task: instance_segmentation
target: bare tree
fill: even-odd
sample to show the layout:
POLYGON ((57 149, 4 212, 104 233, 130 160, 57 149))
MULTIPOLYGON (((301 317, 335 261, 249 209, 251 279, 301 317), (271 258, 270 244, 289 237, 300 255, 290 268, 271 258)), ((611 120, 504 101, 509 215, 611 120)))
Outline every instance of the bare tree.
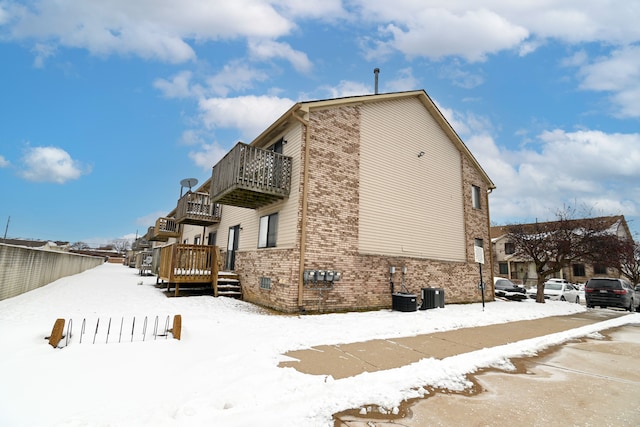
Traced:
POLYGON ((84 242, 80 241, 73 243, 70 247, 71 250, 85 250, 90 248, 90 246, 84 242))
POLYGON ((111 244, 112 248, 118 252, 119 254, 123 254, 124 253, 128 250, 130 246, 130 242, 126 239, 116 239, 111 242, 111 244))
POLYGON ((620 243, 620 260, 619 266, 620 272, 626 276, 635 284, 640 284, 640 243, 629 240, 622 240, 620 243))
POLYGON ((556 214, 557 221, 528 224, 518 224, 507 226, 508 240, 514 244, 515 255, 533 263, 537 274, 537 284, 536 301, 544 304, 544 283, 549 276, 560 271, 574 261, 586 262, 591 261, 602 262, 602 256, 604 252, 598 244, 603 238, 608 242, 607 234, 608 224, 603 218, 572 219, 573 210, 566 208, 556 214))

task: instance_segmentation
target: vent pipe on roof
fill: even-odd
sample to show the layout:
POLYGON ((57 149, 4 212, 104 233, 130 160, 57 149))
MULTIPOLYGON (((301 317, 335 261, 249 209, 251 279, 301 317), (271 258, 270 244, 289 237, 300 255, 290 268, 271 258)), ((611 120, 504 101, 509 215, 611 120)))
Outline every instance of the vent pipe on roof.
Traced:
POLYGON ((375 79, 374 92, 377 96, 378 92, 378 77, 380 70, 379 68, 375 68, 374 71, 375 79))

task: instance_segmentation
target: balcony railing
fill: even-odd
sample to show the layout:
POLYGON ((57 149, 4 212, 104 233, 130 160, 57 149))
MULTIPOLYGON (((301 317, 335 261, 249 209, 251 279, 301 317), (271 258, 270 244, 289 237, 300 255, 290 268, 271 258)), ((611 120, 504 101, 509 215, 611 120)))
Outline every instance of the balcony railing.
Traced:
POLYGON ((160 250, 160 260, 158 276, 158 280, 166 282, 168 291, 172 285, 175 286, 175 296, 179 295, 180 284, 187 285, 201 284, 212 287, 215 296, 217 296, 217 283, 219 250, 216 246, 202 245, 191 245, 174 243, 169 245, 163 246, 160 250))
POLYGON ((176 211, 175 219, 178 224, 185 224, 209 226, 220 222, 220 214, 221 208, 219 204, 212 203, 208 193, 198 192, 193 192, 189 191, 179 199, 176 211))
POLYGON ((256 148, 243 143, 238 143, 229 153, 213 167, 210 193, 212 201, 222 204, 255 209, 285 198, 289 196, 291 181, 291 158, 272 151, 256 148))
POLYGON ((176 238, 180 236, 179 230, 179 226, 175 218, 169 218, 161 217, 156 220, 155 226, 149 228, 149 240, 166 242, 170 238, 176 238))
POLYGON ((151 245, 148 240, 143 237, 141 237, 132 242, 131 246, 131 250, 136 251, 147 249, 151 247, 151 245))

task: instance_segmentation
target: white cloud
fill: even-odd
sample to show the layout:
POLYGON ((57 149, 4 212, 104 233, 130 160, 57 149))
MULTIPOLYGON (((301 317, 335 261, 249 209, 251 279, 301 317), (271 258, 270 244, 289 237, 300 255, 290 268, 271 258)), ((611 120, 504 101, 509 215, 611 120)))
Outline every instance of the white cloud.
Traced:
POLYGON ((294 101, 288 99, 271 96, 243 96, 232 98, 208 98, 199 100, 200 118, 205 127, 209 129, 218 128, 234 128, 239 129, 245 138, 253 139, 281 115, 294 105, 294 101))
POLYGON ((227 149, 223 148, 217 143, 213 142, 215 143, 209 144, 202 144, 200 151, 191 151, 188 156, 193 160, 196 165, 200 167, 205 171, 210 172, 212 167, 229 151, 227 149))
POLYGON ((612 215, 623 214, 632 217, 640 213, 640 133, 620 134, 589 130, 570 132, 559 129, 543 132, 528 142, 524 149, 511 150, 498 146, 492 136, 493 127, 488 119, 472 114, 465 114, 447 108, 439 107, 444 116, 459 134, 497 187, 490 196, 492 222, 500 224, 514 222, 553 219, 557 211, 565 205, 590 209, 597 215, 612 215))
POLYGON ((606 214, 618 214, 637 215, 640 210, 640 170, 637 166, 640 161, 640 134, 607 134, 597 131, 566 132, 561 130, 543 132, 538 138, 541 145, 538 151, 531 150, 508 153, 504 157, 510 160, 511 168, 503 164, 501 169, 495 171, 497 177, 508 178, 495 183, 498 187, 494 198, 506 210, 502 212, 492 208, 492 216, 497 217, 530 215, 547 216, 558 209, 564 203, 583 205, 599 210, 606 214))
POLYGON ((359 82, 343 80, 336 86, 324 86, 320 88, 322 90, 328 93, 328 98, 336 98, 352 96, 364 95, 373 93, 373 88, 359 82))
POLYGON ((183 132, 180 139, 180 142, 185 145, 195 145, 205 143, 202 136, 202 132, 200 130, 192 129, 188 129, 183 132))
POLYGON ((537 2, 501 2, 494 7, 510 19, 526 27, 540 38, 552 38, 571 43, 578 43, 600 41, 612 44, 626 44, 640 39, 640 28, 637 24, 638 14, 637 6, 633 6, 626 0, 571 0, 560 2, 541 1, 537 2))
POLYGON ((485 61, 487 54, 516 47, 530 35, 527 29, 519 25, 510 22, 496 13, 485 9, 475 10, 468 10, 458 14, 447 9, 426 8, 419 11, 400 26, 396 24, 390 24, 385 27, 383 34, 391 34, 392 40, 388 42, 407 56, 424 56, 434 59, 438 59, 447 56, 461 56, 470 62, 485 61))
POLYGON ((504 0, 484 2, 480 8, 476 0, 458 0, 438 1, 428 3, 411 0, 386 1, 357 0, 354 7, 362 20, 383 25, 391 24, 398 35, 409 40, 417 40, 428 35, 442 33, 441 46, 429 43, 421 49, 417 43, 393 44, 406 55, 416 50, 422 55, 432 57, 458 55, 469 58, 480 58, 488 53, 510 48, 521 43, 521 55, 535 50, 541 39, 553 38, 570 43, 575 43, 600 41, 616 45, 632 43, 640 39, 640 28, 637 24, 638 10, 626 0, 569 0, 561 2, 547 0, 531 2, 504 0))
POLYGON ((106 0, 98 2, 88 2, 84 0, 70 0, 59 2, 37 0, 30 8, 14 3, 5 9, 1 18, 10 23, 6 30, 11 38, 23 40, 48 40, 67 47, 84 48, 96 55, 129 54, 176 63, 195 59, 196 53, 186 40, 210 41, 224 38, 253 37, 275 38, 288 34, 295 25, 277 11, 270 2, 257 0, 235 0, 231 2, 205 2, 197 0, 185 0, 178 2, 167 0, 139 0, 132 2, 117 0, 106 0))
POLYGON ((616 109, 616 114, 622 117, 640 117, 640 46, 627 46, 614 50, 609 56, 597 58, 590 63, 582 65, 579 73, 582 78, 580 89, 607 92, 612 94, 610 98, 616 109))
POLYGON ((413 71, 411 67, 399 70, 387 83, 385 78, 379 79, 380 83, 379 86, 384 86, 384 92, 393 92, 402 91, 415 90, 419 88, 419 80, 413 75, 413 71), (384 80, 384 85, 381 84, 384 80))
POLYGON ((226 96, 232 91, 236 92, 245 90, 252 89, 254 82, 261 82, 267 80, 269 76, 266 72, 250 67, 246 63, 239 61, 232 61, 224 66, 218 73, 206 79, 208 87, 215 95, 226 96))
POLYGON ((84 0, 49 1, 36 0, 28 7, 15 2, 5 2, 0 10, 0 22, 6 26, 6 34, 11 38, 85 49, 97 55, 128 54, 170 62, 181 62, 194 60, 196 43, 227 39, 267 40, 251 47, 262 55, 285 58, 299 70, 309 70, 310 62, 305 53, 275 39, 289 35, 294 30, 304 31, 304 25, 299 26, 295 20, 318 20, 330 25, 343 25, 347 21, 380 27, 379 38, 369 42, 377 54, 389 53, 389 49, 398 51, 408 56, 422 56, 432 58, 459 56, 471 61, 482 61, 490 54, 505 50, 517 49, 522 56, 531 52, 547 39, 555 39, 570 43, 600 42, 612 45, 627 45, 640 40, 637 9, 627 0, 582 0, 519 2, 508 0, 495 0, 478 5, 476 0, 458 0, 423 2, 412 0, 354 0, 347 2, 327 0, 320 3, 300 0, 239 0, 224 2, 153 0, 88 2, 84 0))
POLYGON ((346 13, 342 7, 342 0, 336 0, 310 1, 306 0, 278 0, 279 7, 283 8, 288 16, 293 16, 305 18, 311 18, 328 19, 342 16, 346 13))
POLYGON ((0 168, 8 167, 10 164, 11 163, 7 160, 1 155, 0 156, 0 168))
POLYGON ((3 4, 0 4, 0 25, 3 25, 9 21, 10 13, 4 8, 7 7, 3 4))
POLYGON ((312 64, 305 53, 293 49, 289 44, 270 40, 251 40, 248 45, 250 57, 255 60, 268 60, 274 58, 281 58, 289 61, 294 68, 300 72, 306 72, 310 71, 312 64))
POLYGON ((73 180, 79 178, 82 174, 90 172, 88 169, 83 171, 82 167, 77 161, 73 160, 69 154, 61 148, 53 147, 34 147, 28 149, 26 154, 23 159, 25 169, 19 174, 24 178, 30 181, 43 182, 52 182, 60 184, 64 183, 69 180, 73 180))
POLYGON ((39 68, 43 68, 45 63, 46 59, 52 56, 56 53, 56 48, 48 44, 42 43, 36 43, 32 50, 35 55, 34 62, 34 67, 39 68))
POLYGON ((178 73, 169 80, 159 78, 154 81, 153 86, 162 92, 165 97, 170 98, 187 98, 201 95, 203 91, 203 88, 197 84, 193 85, 191 84, 192 72, 184 70, 178 73))
POLYGON ((460 62, 455 60, 450 63, 443 66, 440 70, 438 74, 440 78, 446 79, 451 81, 453 85, 467 89, 470 89, 479 86, 484 83, 484 78, 478 73, 474 73, 464 70, 460 62))

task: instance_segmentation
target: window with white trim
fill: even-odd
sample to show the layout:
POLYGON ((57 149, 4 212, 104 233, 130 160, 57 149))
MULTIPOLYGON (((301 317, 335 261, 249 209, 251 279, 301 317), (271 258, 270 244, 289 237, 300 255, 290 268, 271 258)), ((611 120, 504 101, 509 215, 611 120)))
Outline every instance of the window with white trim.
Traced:
POLYGON ((259 235, 258 248, 276 247, 277 232, 278 220, 278 212, 270 215, 264 216, 260 218, 259 229, 259 235))
POLYGON ((481 198, 480 187, 473 185, 472 186, 472 205, 474 209, 480 209, 481 207, 481 198))

